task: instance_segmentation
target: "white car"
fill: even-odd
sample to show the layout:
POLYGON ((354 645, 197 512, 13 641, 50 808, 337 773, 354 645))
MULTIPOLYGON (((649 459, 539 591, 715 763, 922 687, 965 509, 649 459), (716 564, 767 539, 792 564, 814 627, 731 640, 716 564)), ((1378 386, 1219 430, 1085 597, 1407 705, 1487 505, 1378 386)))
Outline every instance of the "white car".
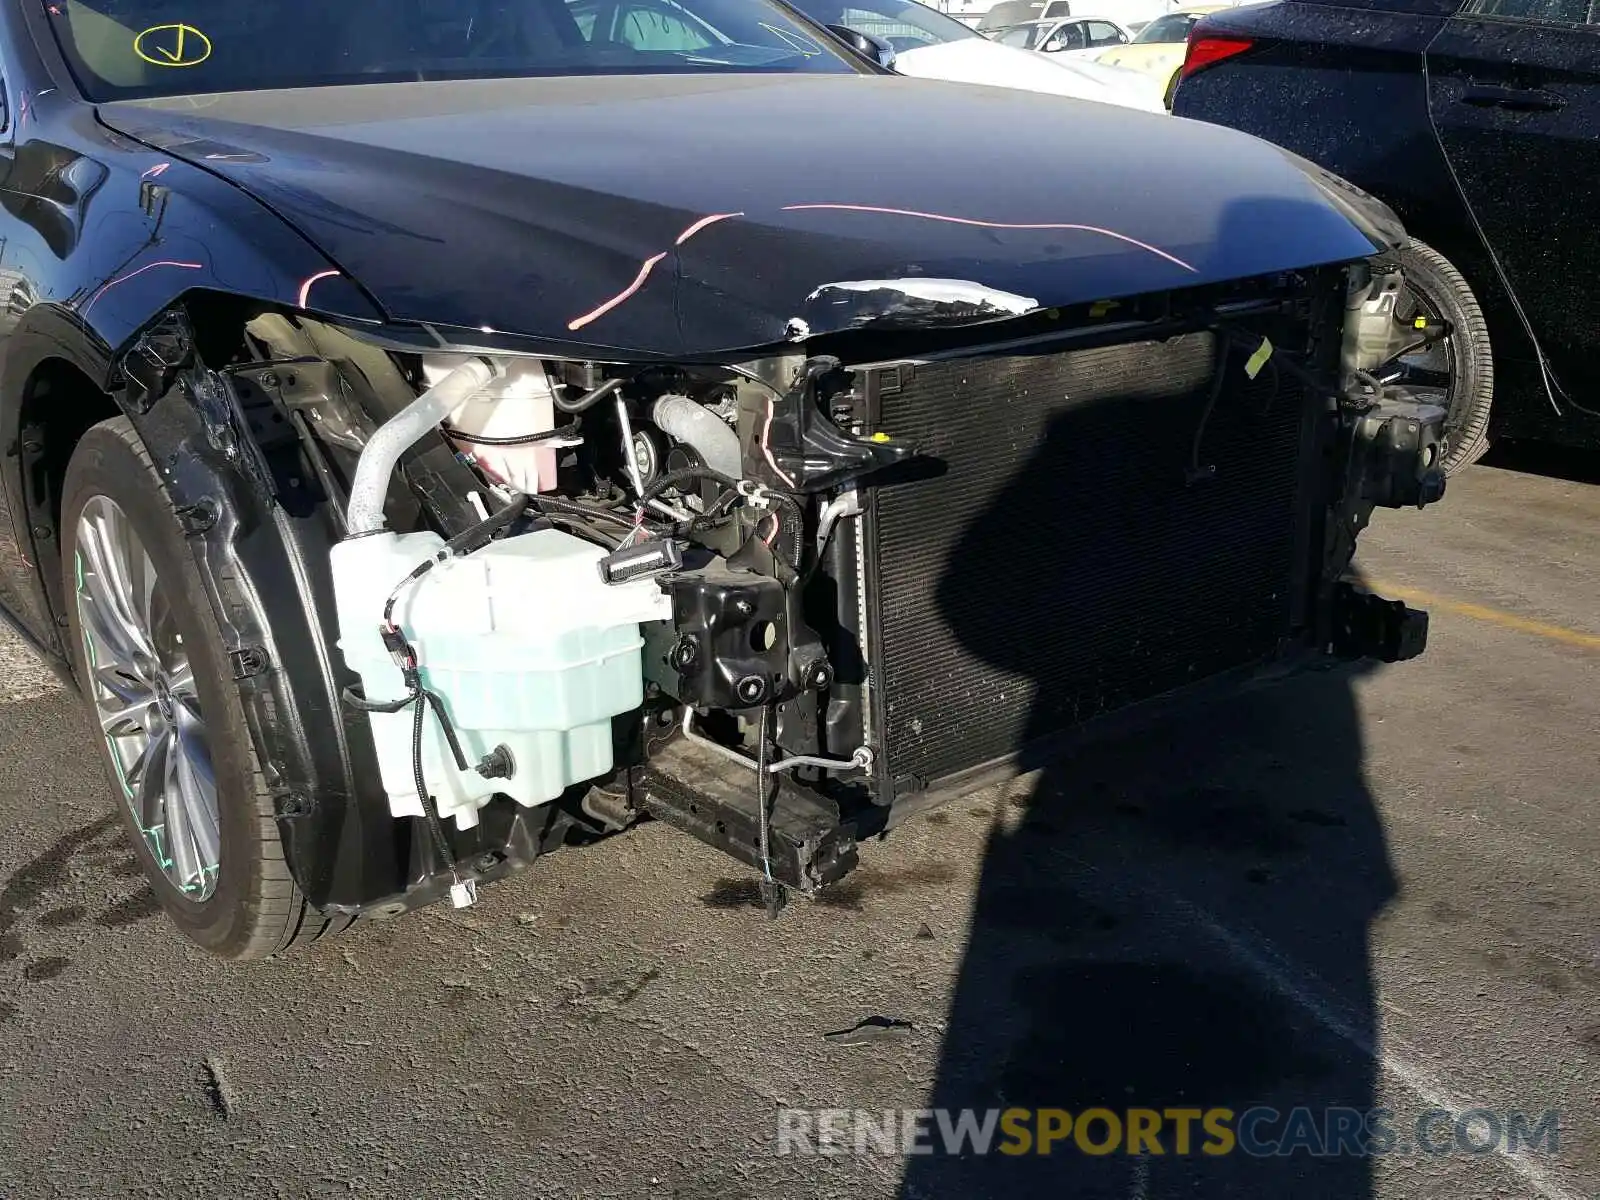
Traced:
POLYGON ((871 37, 894 50, 893 71, 915 77, 1013 88, 1109 103, 1151 112, 1165 112, 1160 88, 1138 73, 1090 61, 1068 61, 993 41, 954 19, 912 0, 796 0, 796 7, 821 24, 871 37))
POLYGON ((1135 34, 1139 27, 1173 10, 1182 0, 1098 0, 1090 10, 1087 4, 1076 4, 1074 0, 1000 0, 988 8, 979 19, 976 28, 992 37, 998 30, 1035 21, 1051 21, 1087 15, 1087 11, 1104 18, 1109 18, 1135 34))
POLYGON ((1029 21, 989 32, 987 36, 1000 44, 1069 58, 1092 57, 1104 49, 1130 43, 1134 35, 1123 25, 1106 17, 1094 16, 1074 16, 1066 18, 1029 21))

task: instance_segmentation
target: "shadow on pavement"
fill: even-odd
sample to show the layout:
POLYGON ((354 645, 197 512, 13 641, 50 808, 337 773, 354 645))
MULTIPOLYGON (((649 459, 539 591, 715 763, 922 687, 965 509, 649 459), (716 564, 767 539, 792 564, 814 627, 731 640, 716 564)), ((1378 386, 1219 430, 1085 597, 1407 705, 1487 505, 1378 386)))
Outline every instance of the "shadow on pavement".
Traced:
MULTIPOLYGON (((1314 671, 1182 711, 1148 729, 1098 743, 1012 786, 988 840, 966 954, 953 995, 930 1109, 1108 1109, 1124 1120, 1129 1109, 1293 1108, 1366 1110, 1375 1106, 1372 1060, 1246 963, 1257 947, 1313 974, 1349 1033, 1375 1041, 1376 1021, 1368 960, 1368 927, 1396 890, 1380 822, 1363 775, 1362 734, 1352 692, 1354 667, 1314 671)), ((1087 1153, 1068 1135, 1049 1154, 907 1155, 902 1185, 904 1200, 1025 1196, 1356 1200, 1372 1194, 1369 1159, 1204 1153, 1208 1137, 1195 1119, 1189 1154, 1178 1153, 1174 1121, 1164 1116, 1159 1137, 1165 1154, 1087 1153)), ((1071 478, 1084 442, 1057 417, 1035 455, 965 531, 939 586, 942 610, 960 612, 977 593, 1011 598, 1008 618, 985 626, 953 621, 968 653, 1033 684, 1036 693, 1025 743, 1060 726, 1037 695, 1039 684, 1067 670, 1065 638, 1017 638, 1032 613, 1069 612, 1073 596, 1042 596, 1038 562, 981 553, 983 545, 1014 545, 1017 528, 1049 539, 1052 522, 1075 520, 1071 503, 1054 515, 1038 511, 1038 480, 1071 478)), ((1091 1147, 1106 1143, 1109 1126, 1102 1120, 1089 1127, 1091 1147)), ((1270 1121, 1253 1129, 1264 1140, 1284 1130, 1270 1121)))

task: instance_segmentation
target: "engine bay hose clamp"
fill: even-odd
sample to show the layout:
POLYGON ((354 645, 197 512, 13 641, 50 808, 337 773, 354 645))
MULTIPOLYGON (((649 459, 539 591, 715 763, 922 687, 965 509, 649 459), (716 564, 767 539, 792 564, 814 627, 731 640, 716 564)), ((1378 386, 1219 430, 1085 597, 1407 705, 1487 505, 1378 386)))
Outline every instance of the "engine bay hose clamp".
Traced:
POLYGON ((740 479, 736 486, 737 493, 752 507, 765 510, 773 507, 776 502, 774 495, 766 486, 755 481, 747 479, 740 479))

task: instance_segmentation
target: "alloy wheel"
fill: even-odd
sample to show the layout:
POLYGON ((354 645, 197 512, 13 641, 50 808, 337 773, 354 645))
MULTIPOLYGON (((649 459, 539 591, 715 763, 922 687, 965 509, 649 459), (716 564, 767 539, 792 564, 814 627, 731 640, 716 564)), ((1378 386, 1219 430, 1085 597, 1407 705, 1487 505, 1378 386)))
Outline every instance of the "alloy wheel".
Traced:
POLYGON ((125 512, 107 496, 93 496, 83 508, 78 521, 75 562, 78 615, 90 677, 86 683, 126 803, 154 859, 170 883, 192 901, 205 901, 214 893, 221 864, 220 816, 210 749, 189 655, 151 558, 125 512))

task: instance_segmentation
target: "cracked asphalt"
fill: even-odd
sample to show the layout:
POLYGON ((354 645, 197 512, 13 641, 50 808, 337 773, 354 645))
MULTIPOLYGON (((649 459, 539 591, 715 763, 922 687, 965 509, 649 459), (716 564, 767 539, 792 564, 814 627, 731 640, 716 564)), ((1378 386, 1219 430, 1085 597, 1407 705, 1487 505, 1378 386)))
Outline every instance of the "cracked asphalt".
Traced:
POLYGON ((689 1200, 918 1197, 1600 1197, 1600 828, 1595 820, 1600 764, 1600 486, 1484 465, 1453 481, 1445 504, 1423 512, 1380 512, 1357 564, 1369 578, 1439 598, 1427 656, 1400 667, 1323 672, 1252 690, 930 814, 863 852, 863 867, 828 897, 767 922, 746 871, 660 825, 547 859, 462 913, 438 910, 362 927, 289 960, 237 966, 209 961, 170 934, 124 843, 75 702, 9 641, 0 664, 0 958, 0 1197, 677 1197, 689 1200), (1535 1153, 1123 1157, 776 1156, 779 1107, 1086 1106, 1386 1107, 1403 1134, 1428 1110, 1560 1111, 1559 1148, 1535 1153), (829 1039, 875 1015, 888 1027, 829 1039))

